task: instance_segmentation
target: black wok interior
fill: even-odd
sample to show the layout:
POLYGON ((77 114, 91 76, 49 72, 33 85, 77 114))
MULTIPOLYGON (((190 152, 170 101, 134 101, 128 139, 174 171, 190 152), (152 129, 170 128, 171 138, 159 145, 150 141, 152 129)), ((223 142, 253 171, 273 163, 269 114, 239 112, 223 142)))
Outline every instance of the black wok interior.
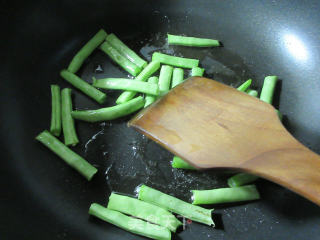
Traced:
MULTIPOLYGON (((284 124, 295 137, 315 152, 320 153, 320 82, 319 73, 320 57, 319 1, 284 0, 264 1, 211 0, 201 1, 186 0, 140 1, 121 0, 113 1, 69 1, 5 1, 1 1, 2 45, 0 113, 2 166, 1 177, 1 216, 0 225, 1 239, 90 239, 94 240, 145 239, 103 222, 89 217, 87 213, 91 202, 106 204, 111 190, 133 195, 135 186, 143 183, 186 200, 190 199, 189 189, 205 189, 226 186, 226 179, 233 173, 214 170, 197 173, 171 169, 170 161, 173 155, 125 125, 131 116, 110 122, 91 124, 77 121, 77 128, 80 144, 73 149, 98 168, 99 172, 92 181, 88 182, 33 139, 39 132, 49 127, 51 109, 49 84, 58 84, 62 87, 71 87, 59 77, 59 71, 66 67, 79 48, 101 28, 116 35, 142 56, 149 60, 153 51, 160 51, 181 56, 199 58, 202 66, 206 68, 206 76, 236 87, 245 80, 252 78, 256 89, 260 90, 265 75, 277 75, 280 79, 275 98, 275 105, 285 115, 284 124), (166 32, 220 39, 224 47, 212 49, 190 49, 182 47, 169 47, 165 42, 166 32)), ((218 206, 214 217, 219 224, 216 229, 196 223, 188 224, 185 230, 174 235, 174 239, 215 239, 220 240, 249 239, 320 239, 320 207, 275 184, 260 179, 257 184, 262 196, 261 201, 218 206)), ((105 54, 97 50, 88 59, 78 73, 86 81, 91 82, 91 77, 128 77, 127 73, 111 62, 105 54), (100 65, 104 72, 96 71, 100 65)), ((99 108, 98 104, 74 89, 74 107, 81 109, 99 108)), ((106 106, 111 106, 119 95, 119 91, 109 91, 106 106)))

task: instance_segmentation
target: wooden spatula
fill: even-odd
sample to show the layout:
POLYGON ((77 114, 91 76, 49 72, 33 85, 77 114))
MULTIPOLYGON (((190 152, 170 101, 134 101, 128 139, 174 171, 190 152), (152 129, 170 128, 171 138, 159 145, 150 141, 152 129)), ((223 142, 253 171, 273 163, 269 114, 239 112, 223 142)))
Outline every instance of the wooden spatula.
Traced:
POLYGON ((320 205, 320 156, 308 149, 290 135, 279 120, 275 110, 272 106, 237 90, 213 80, 197 77, 193 77, 173 89, 166 95, 149 107, 143 110, 132 119, 129 124, 173 153, 199 169, 216 168, 231 168, 245 171, 263 177, 290 189, 295 192, 320 205))

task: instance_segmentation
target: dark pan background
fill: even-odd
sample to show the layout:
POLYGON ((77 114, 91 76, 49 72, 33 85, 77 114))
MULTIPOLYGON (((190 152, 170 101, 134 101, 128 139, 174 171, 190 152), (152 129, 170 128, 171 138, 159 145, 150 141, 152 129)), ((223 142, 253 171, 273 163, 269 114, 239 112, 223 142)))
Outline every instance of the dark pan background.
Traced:
MULTIPOLYGON (((143 183, 186 200, 190 198, 190 188, 205 189, 226 186, 225 179, 232 174, 216 170, 194 173, 170 168, 171 154, 133 130, 126 127, 126 122, 131 116, 110 122, 92 124, 77 122, 80 144, 73 149, 99 168, 99 172, 91 182, 87 181, 33 139, 39 132, 49 127, 51 106, 49 85, 55 83, 63 87, 71 87, 59 77, 59 71, 66 67, 79 48, 101 27, 109 33, 113 32, 142 56, 149 60, 152 52, 158 50, 180 56, 199 58, 206 71, 206 76, 236 87, 246 79, 253 78, 255 89, 260 89, 265 75, 278 75, 280 79, 275 98, 275 104, 285 116, 284 123, 290 132, 303 143, 316 152, 320 154, 320 81, 319 77, 320 55, 320 1, 293 0, 289 1, 220 0, 195 1, 191 0, 139 1, 120 0, 116 1, 1 1, 1 51, 0 78, 1 178, 1 216, 0 225, 1 239, 90 239, 95 240, 144 239, 121 230, 111 225, 90 217, 87 213, 90 203, 97 202, 105 205, 111 190, 131 195, 138 184, 143 183), (224 48, 206 49, 192 49, 181 47, 169 47, 165 42, 166 33, 216 38, 223 42, 224 48)), ((174 239, 262 240, 279 239, 303 240, 320 239, 320 207, 275 184, 260 179, 257 184, 263 199, 256 202, 218 206, 214 217, 217 222, 217 229, 195 223, 187 224, 185 231, 175 235, 174 239)), ((125 77, 129 75, 113 63, 101 51, 95 51, 77 74, 90 83, 92 77, 125 77), (94 70, 100 65, 103 70, 102 74, 94 70)), ((74 89, 74 107, 81 109, 92 109, 100 106, 74 89)), ((109 91, 106 106, 112 106, 119 92, 109 91)))

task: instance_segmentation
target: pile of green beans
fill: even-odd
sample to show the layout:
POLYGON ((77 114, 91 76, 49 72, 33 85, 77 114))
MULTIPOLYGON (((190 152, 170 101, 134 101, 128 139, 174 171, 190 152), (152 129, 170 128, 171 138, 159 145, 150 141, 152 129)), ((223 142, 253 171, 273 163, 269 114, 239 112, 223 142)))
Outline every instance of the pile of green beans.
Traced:
MULTIPOLYGON (((199 60, 174 56, 158 52, 153 53, 151 62, 147 62, 131 49, 114 34, 107 34, 102 28, 77 52, 67 67, 60 72, 60 76, 74 87, 101 104, 105 102, 107 94, 97 89, 124 90, 117 99, 115 105, 94 110, 73 110, 71 88, 65 88, 61 91, 59 85, 51 85, 51 113, 50 132, 46 130, 37 135, 36 139, 58 156, 67 164, 73 168, 89 181, 98 171, 95 167, 69 148, 78 144, 79 140, 76 131, 74 119, 90 122, 109 121, 128 115, 142 108, 147 107, 169 91, 184 81, 184 68, 191 69, 191 77, 202 77, 205 72, 204 68, 199 67, 199 60), (96 49, 100 49, 123 69, 135 77, 134 79, 122 78, 109 78, 97 79, 94 76, 92 86, 76 74, 86 60, 96 49), (58 138, 63 130, 64 144, 58 138), (134 97, 138 93, 145 94, 145 97, 141 96, 134 97), (158 76, 153 76, 160 69, 158 76)), ((89 209, 89 214, 115 225, 129 232, 154 239, 165 240, 171 239, 171 232, 175 232, 182 224, 173 213, 207 225, 215 226, 211 216, 213 209, 207 209, 195 205, 202 204, 215 204, 244 201, 249 201, 259 199, 260 195, 255 185, 246 185, 255 181, 259 177, 245 173, 239 173, 227 179, 228 188, 224 188, 205 190, 192 190, 192 204, 181 200, 145 185, 139 186, 138 198, 130 197, 112 192, 106 208, 94 202, 89 209)), ((216 47, 221 46, 219 40, 174 35, 168 34, 168 44, 195 47, 216 47)), ((264 82, 259 99, 272 105, 274 92, 277 81, 277 76, 266 76, 264 82)), ((252 80, 248 79, 236 89, 254 97, 258 97, 258 91, 251 88, 252 80)), ((179 157, 174 156, 171 164, 173 168, 193 170, 198 170, 179 157)), ((277 110, 280 120, 283 115, 277 110)))

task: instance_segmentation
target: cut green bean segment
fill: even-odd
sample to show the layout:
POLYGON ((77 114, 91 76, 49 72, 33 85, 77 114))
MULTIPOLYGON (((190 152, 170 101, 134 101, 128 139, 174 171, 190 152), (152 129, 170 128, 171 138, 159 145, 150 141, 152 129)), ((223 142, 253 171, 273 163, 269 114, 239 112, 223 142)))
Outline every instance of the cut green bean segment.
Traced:
POLYGON ((72 73, 76 73, 79 70, 83 63, 94 50, 104 41, 107 35, 107 33, 102 29, 92 37, 77 53, 74 57, 70 63, 68 67, 68 71, 72 73))
MULTIPOLYGON (((150 76, 160 68, 160 62, 158 61, 153 61, 149 63, 142 71, 134 80, 135 81, 140 81, 144 82, 147 81, 150 76)), ((125 91, 120 95, 116 101, 117 104, 121 104, 126 102, 130 100, 135 96, 137 92, 131 91, 125 91)))
POLYGON ((183 169, 192 170, 196 170, 196 168, 192 166, 188 163, 179 157, 175 156, 174 156, 171 164, 173 168, 183 169))
POLYGON ((35 138, 56 154, 62 159, 69 165, 76 170, 89 181, 91 180, 94 175, 97 171, 97 169, 80 156, 74 152, 47 131, 46 130, 42 132, 35 138))
POLYGON ((153 204, 163 208, 167 210, 178 214, 194 221, 202 223, 209 225, 215 225, 211 217, 211 212, 212 214, 213 209, 207 209, 197 206, 191 204, 169 195, 149 187, 145 185, 142 185, 139 190, 138 198, 143 201, 145 201, 153 204))
POLYGON ((245 173, 239 173, 229 178, 227 181, 229 187, 237 187, 245 185, 253 182, 257 180, 259 177, 256 176, 251 174, 245 173))
POLYGON ((245 201, 255 200, 260 198, 260 194, 257 190, 255 185, 247 185, 245 186, 236 187, 230 188, 222 188, 210 190, 192 190, 193 196, 192 195, 193 200, 192 204, 214 204, 245 201))
POLYGON ((171 83, 172 74, 173 70, 173 67, 167 65, 163 65, 161 68, 159 77, 159 81, 158 83, 159 87, 160 95, 164 95, 165 94, 169 91, 171 83))
MULTIPOLYGON (((260 96, 260 100, 261 100, 270 104, 272 104, 273 97, 275 88, 278 78, 277 76, 269 76, 265 77, 263 85, 260 96)), ((277 113, 280 120, 282 121, 283 117, 282 113, 278 110, 276 110, 277 113)))
POLYGON ((92 203, 89 209, 89 214, 94 216, 102 220, 112 224, 118 227, 135 234, 151 238, 151 239, 164 240, 171 240, 171 232, 167 228, 153 224, 149 223, 145 221, 127 216, 117 211, 111 210, 100 205, 96 203, 92 203))
MULTIPOLYGON (((157 98, 157 96, 148 94, 145 97, 145 103, 144 108, 145 108, 154 102, 157 98)), ((158 84, 158 77, 157 77, 153 76, 155 77, 150 77, 148 80, 149 84, 150 83, 158 84)))
POLYGON ((172 79, 171 88, 173 88, 184 81, 184 70, 180 68, 174 68, 173 70, 172 79))
POLYGON ((143 107, 145 102, 144 101, 143 97, 139 96, 125 103, 110 107, 103 108, 95 110, 90 110, 74 111, 71 113, 73 118, 89 122, 94 122, 111 120, 128 115, 134 112, 143 107))
POLYGON ((194 67, 193 69, 192 67, 191 76, 199 76, 199 77, 203 76, 204 72, 205 69, 203 68, 198 67, 194 67))
POLYGON ((218 40, 202 38, 192 37, 180 36, 168 34, 168 43, 171 45, 178 45, 196 47, 215 47, 220 46, 220 42, 218 40))
POLYGON ((72 106, 71 89, 67 88, 66 88, 61 91, 62 105, 62 122, 64 138, 65 145, 69 146, 70 145, 75 146, 79 141, 76 133, 74 120, 71 115, 72 110, 72 106))
POLYGON ((167 228, 175 233, 178 227, 182 225, 182 224, 173 214, 166 210, 162 208, 152 204, 131 197, 120 195, 115 193, 111 193, 109 199, 107 208, 113 210, 117 211, 145 220, 149 222, 154 223, 167 228))
POLYGON ((107 43, 108 42, 117 50, 124 56, 139 67, 142 68, 144 68, 147 64, 147 62, 140 57, 132 50, 121 41, 117 36, 112 33, 113 34, 109 34, 106 38, 107 43))
POLYGON ((115 62, 120 66, 126 71, 130 73, 131 75, 136 76, 141 72, 142 68, 136 65, 135 64, 125 57, 108 42, 105 41, 104 43, 100 45, 100 49, 104 52, 115 62))
POLYGON ((154 52, 152 56, 152 61, 159 61, 160 63, 174 66, 179 67, 186 68, 190 68, 197 67, 199 63, 199 61, 198 59, 194 59, 178 57, 164 54, 158 52, 154 52))
POLYGON ((261 100, 270 104, 272 104, 273 97, 276 84, 278 78, 276 77, 278 76, 268 76, 266 77, 265 77, 263 85, 260 96, 260 100, 261 100))
POLYGON ((66 70, 62 70, 60 73, 61 77, 63 78, 72 85, 96 101, 101 104, 106 100, 106 94, 100 91, 89 84, 85 81, 80 78, 76 75, 66 70))
POLYGON ((250 86, 252 82, 252 79, 248 79, 247 81, 240 85, 237 89, 238 90, 242 92, 245 92, 250 86))
POLYGON ((247 91, 246 89, 246 93, 249 95, 253 96, 254 97, 258 97, 258 91, 252 89, 248 89, 247 91))
POLYGON ((99 88, 105 89, 126 90, 139 92, 154 95, 159 95, 159 88, 157 84, 146 82, 136 81, 129 79, 107 79, 109 78, 101 79, 97 79, 93 77, 93 86, 99 88))
POLYGON ((51 113, 51 118, 50 131, 53 135, 58 136, 60 136, 61 130, 61 102, 60 87, 57 85, 51 85, 51 108, 52 106, 51 113))

